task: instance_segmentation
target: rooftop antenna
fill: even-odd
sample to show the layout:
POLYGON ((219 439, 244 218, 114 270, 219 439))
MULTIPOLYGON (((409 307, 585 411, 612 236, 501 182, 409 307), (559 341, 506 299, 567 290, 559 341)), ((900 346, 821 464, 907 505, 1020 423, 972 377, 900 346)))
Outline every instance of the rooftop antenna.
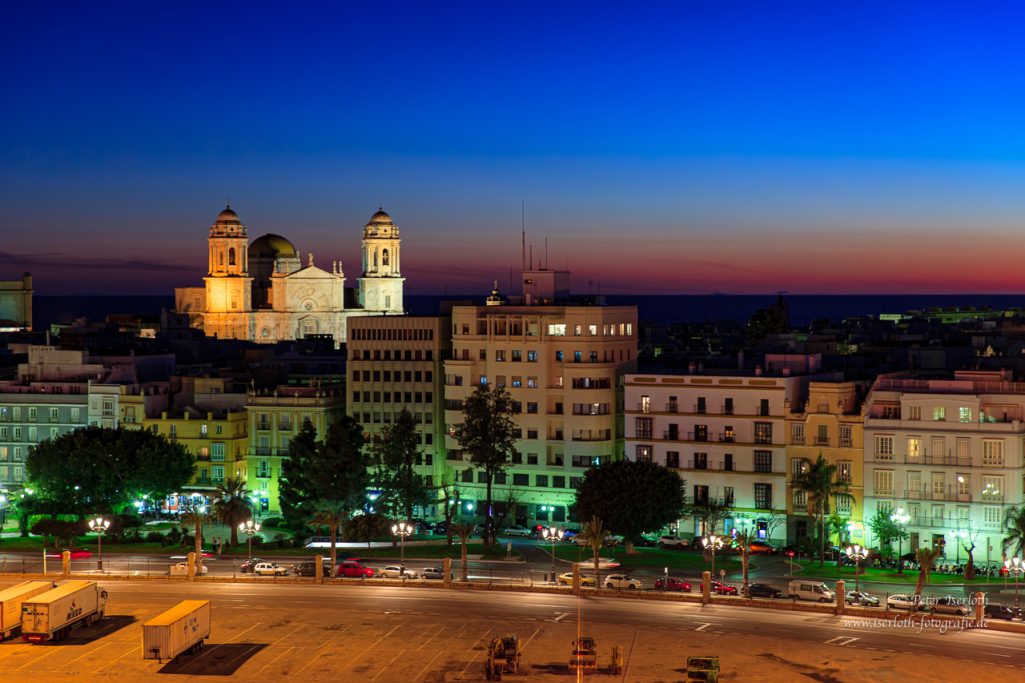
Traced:
POLYGON ((534 269, 534 265, 532 251, 532 246, 531 244, 529 249, 530 253, 529 258, 530 270, 533 271, 534 269))
POLYGON ((544 269, 547 269, 549 263, 548 250, 548 236, 546 233, 545 240, 545 252, 544 269))
POLYGON ((527 271, 526 254, 525 222, 525 201, 521 198, 521 253, 522 271, 527 271))

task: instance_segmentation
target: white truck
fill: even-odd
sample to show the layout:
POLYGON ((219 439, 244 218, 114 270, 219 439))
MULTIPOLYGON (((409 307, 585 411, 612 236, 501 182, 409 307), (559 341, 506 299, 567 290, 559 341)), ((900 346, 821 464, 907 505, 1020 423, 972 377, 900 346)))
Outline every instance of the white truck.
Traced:
POLYGON ((211 625, 209 600, 184 600, 174 607, 143 624, 143 659, 171 659, 185 652, 192 654, 202 648, 204 639, 209 638, 211 625))
POLYGON ((0 641, 10 637, 20 631, 22 620, 22 602, 54 588, 55 584, 50 581, 28 581, 0 591, 0 641))
POLYGON ((65 639, 73 628, 78 625, 92 625, 101 620, 103 616, 107 597, 106 591, 100 588, 95 581, 77 580, 67 582, 57 587, 22 602, 22 639, 33 642, 59 641, 65 639))

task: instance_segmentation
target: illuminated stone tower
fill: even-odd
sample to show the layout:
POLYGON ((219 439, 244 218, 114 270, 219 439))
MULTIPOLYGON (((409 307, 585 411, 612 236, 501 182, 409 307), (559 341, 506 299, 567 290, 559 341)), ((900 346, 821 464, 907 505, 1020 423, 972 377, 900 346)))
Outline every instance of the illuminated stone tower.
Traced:
POLYGON ((236 213, 228 205, 218 216, 209 233, 208 275, 204 278, 206 290, 206 309, 204 325, 206 333, 221 338, 251 339, 252 311, 252 278, 248 270, 248 242, 246 228, 240 221, 236 213))
POLYGON ((375 213, 365 227, 362 243, 362 259, 363 263, 362 276, 359 280, 359 302, 365 310, 399 314, 404 313, 403 302, 403 287, 404 279, 401 275, 400 246, 399 230, 390 217, 383 209, 375 213))

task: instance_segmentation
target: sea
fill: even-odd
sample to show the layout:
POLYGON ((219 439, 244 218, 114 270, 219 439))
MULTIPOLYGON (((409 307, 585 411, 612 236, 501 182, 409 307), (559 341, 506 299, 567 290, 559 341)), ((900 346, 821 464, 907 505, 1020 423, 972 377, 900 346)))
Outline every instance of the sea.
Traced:
MULTIPOLYGON (((826 319, 838 321, 851 316, 905 313, 912 310, 985 308, 1000 310, 1025 307, 1025 295, 939 294, 935 295, 786 295, 792 325, 803 326, 814 320, 826 319)), ((606 295, 605 300, 608 305, 637 305, 640 322, 651 324, 689 323, 711 321, 733 321, 742 323, 748 320, 754 312, 775 302, 776 294, 763 295, 606 295)), ((124 314, 158 316, 163 309, 173 308, 174 301, 172 296, 44 296, 36 295, 33 302, 34 328, 41 331, 54 323, 69 323, 82 316, 96 322, 104 320, 108 314, 124 314)), ((465 296, 449 295, 405 295, 405 302, 409 313, 424 315, 436 314, 442 301, 484 301, 478 294, 465 296)))

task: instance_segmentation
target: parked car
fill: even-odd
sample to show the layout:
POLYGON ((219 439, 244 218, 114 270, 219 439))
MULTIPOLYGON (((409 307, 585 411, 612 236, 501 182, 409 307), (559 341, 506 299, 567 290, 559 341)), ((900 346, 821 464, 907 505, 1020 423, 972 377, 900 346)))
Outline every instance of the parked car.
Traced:
POLYGON ((253 573, 262 576, 282 576, 287 574, 290 568, 269 562, 259 562, 253 568, 253 573))
MULTIPOLYGON (((204 560, 214 559, 214 554, 209 551, 202 551, 201 554, 204 560)), ((187 560, 188 556, 185 554, 180 554, 178 555, 173 555, 168 559, 175 560, 187 560)), ((82 551, 88 553, 90 551, 82 551)), ((73 555, 72 559, 76 559, 73 555)))
POLYGON ((749 546, 750 553, 756 555, 769 555, 777 553, 776 548, 766 542, 762 541, 752 541, 749 546))
POLYGON ((835 600, 835 593, 823 583, 819 581, 807 580, 791 580, 788 585, 788 597, 819 602, 830 602, 835 600))
POLYGON ((444 580, 444 571, 442 567, 427 567, 422 570, 421 573, 422 578, 427 579, 431 579, 444 580))
MULTIPOLYGON (((569 586, 573 583, 573 572, 567 572, 558 576, 558 582, 560 585, 569 586)), ((580 586, 595 586, 596 584, 595 577, 591 575, 580 574, 580 586)))
POLYGON ((945 596, 936 599, 931 606, 932 612, 940 614, 952 614, 960 616, 968 616, 970 611, 969 606, 964 598, 957 598, 949 596, 945 596))
POLYGON ((563 541, 570 542, 579 535, 579 530, 575 529, 570 529, 566 528, 563 533, 563 541))
POLYGON ((255 557, 245 561, 240 565, 239 569, 240 573, 252 573, 256 564, 266 561, 261 558, 255 557))
POLYGON ((984 606, 984 616, 990 618, 1012 621, 1017 615, 1017 614, 1013 608, 1003 605, 989 603, 984 606))
POLYGON ((339 564, 336 572, 336 576, 350 578, 360 578, 365 577, 370 578, 374 576, 374 569, 363 566, 358 559, 348 559, 339 564))
MULTIPOLYGON (((91 551, 83 549, 70 549, 70 559, 86 559, 91 557, 92 555, 91 551)), ((59 552, 47 554, 47 558, 53 558, 60 559, 62 556, 62 552, 58 551, 59 552)))
MULTIPOLYGON (((291 568, 297 576, 306 577, 311 577, 315 576, 316 568, 316 564, 314 560, 300 562, 294 565, 291 568)), ((325 577, 330 577, 330 562, 322 562, 322 575, 325 577)))
POLYGON ((851 605, 870 606, 874 607, 879 606, 880 602, 879 598, 861 591, 848 591, 845 596, 845 602, 851 605))
POLYGON ((766 584, 758 583, 753 583, 748 586, 747 593, 747 597, 782 598, 782 591, 766 584))
POLYGON ((710 588, 711 592, 721 595, 738 595, 738 589, 734 586, 722 582, 717 580, 712 580, 710 583, 710 588))
MULTIPOLYGON (((170 567, 169 575, 174 576, 187 576, 188 572, 188 562, 180 562, 170 567)), ((204 565, 200 565, 200 575, 206 575, 208 571, 208 567, 204 565)))
POLYGON ((500 534, 506 536, 529 537, 532 535, 531 529, 521 525, 511 525, 500 530, 500 534))
POLYGON ((384 579, 417 579, 419 575, 416 571, 408 568, 397 565, 390 565, 382 568, 377 572, 377 577, 384 579))
POLYGON ((889 596, 886 601, 887 609, 905 609, 909 610, 916 606, 920 608, 923 606, 924 600, 919 596, 903 594, 895 594, 889 596))
POLYGON ((655 581, 655 590, 691 592, 692 588, 692 584, 677 577, 663 577, 655 581))
POLYGON ((662 535, 658 537, 657 542, 660 547, 665 548, 685 549, 690 546, 690 542, 686 539, 677 538, 675 535, 662 535))
POLYGON ((623 574, 611 574, 605 577, 604 582, 605 587, 609 589, 628 589, 632 590, 641 588, 642 584, 640 580, 629 577, 623 574))

